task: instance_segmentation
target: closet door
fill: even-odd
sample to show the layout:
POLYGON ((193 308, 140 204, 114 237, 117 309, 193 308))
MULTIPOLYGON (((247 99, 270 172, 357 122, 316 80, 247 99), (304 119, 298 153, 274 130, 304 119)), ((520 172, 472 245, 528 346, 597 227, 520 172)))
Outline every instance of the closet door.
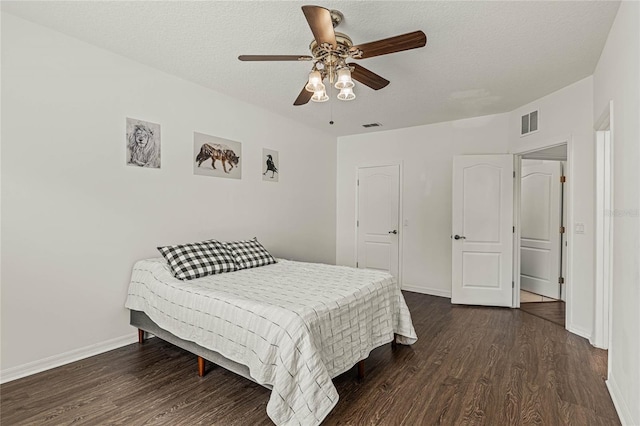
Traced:
POLYGON ((452 250, 452 303, 459 304, 498 306, 512 306, 513 206, 513 157, 509 155, 479 155, 477 156, 455 156, 453 163, 452 250))
POLYGON ((357 267, 366 268, 386 271, 398 279, 399 249, 399 190, 399 164, 389 166, 367 167, 358 169, 357 195, 358 199, 357 237, 357 267))

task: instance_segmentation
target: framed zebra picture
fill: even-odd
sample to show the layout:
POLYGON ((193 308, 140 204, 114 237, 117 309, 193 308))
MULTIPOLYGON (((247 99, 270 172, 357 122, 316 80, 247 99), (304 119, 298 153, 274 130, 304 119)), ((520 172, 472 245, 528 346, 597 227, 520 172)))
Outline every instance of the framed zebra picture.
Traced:
POLYGON ((279 170, 279 158, 278 151, 263 148, 262 163, 262 177, 263 181, 278 182, 279 170))
POLYGON ((199 175, 211 176, 237 179, 241 179, 242 173, 241 148, 242 143, 200 133, 194 131, 194 174, 199 175))

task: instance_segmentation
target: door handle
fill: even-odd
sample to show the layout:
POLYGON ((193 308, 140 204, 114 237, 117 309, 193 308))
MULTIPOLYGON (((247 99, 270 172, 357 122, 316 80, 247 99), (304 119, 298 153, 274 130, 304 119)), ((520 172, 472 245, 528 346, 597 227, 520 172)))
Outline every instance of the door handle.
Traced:
POLYGON ((462 236, 456 234, 454 237, 455 240, 464 239, 466 239, 466 237, 462 236))
POLYGON ((390 231, 387 233, 392 234, 397 234, 398 233, 397 230, 392 230, 394 231, 390 231))

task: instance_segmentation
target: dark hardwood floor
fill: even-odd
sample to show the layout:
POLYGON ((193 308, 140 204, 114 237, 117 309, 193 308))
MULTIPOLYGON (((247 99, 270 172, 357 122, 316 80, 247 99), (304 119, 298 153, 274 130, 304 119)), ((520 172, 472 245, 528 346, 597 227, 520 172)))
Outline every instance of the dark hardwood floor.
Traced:
MULTIPOLYGON (((620 424, 604 383, 606 372, 606 351, 593 348, 585 339, 569 333, 557 325, 516 309, 452 306, 448 299, 405 292, 419 339, 412 347, 386 345, 373 351, 367 362, 365 379, 359 382, 354 370, 334 379, 341 400, 324 422, 328 425, 437 425, 483 424, 492 426, 526 424, 616 425, 620 424)), ((208 374, 202 378, 197 377, 196 357, 158 339, 150 339, 142 345, 135 344, 0 386, 2 425, 114 424, 119 425, 237 425, 272 424, 266 414, 268 390, 221 368, 208 365, 208 374)))
POLYGON ((521 303, 520 309, 530 314, 555 323, 564 328, 565 326, 565 302, 561 301, 556 301, 552 302, 541 302, 521 303))

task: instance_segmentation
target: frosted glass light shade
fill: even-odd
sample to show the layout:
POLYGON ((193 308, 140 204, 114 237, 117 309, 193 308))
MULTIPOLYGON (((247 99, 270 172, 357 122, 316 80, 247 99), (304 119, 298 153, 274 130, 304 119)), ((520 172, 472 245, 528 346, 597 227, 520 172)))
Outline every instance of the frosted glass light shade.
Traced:
POLYGON ((337 80, 335 84, 335 88, 340 89, 350 88, 354 86, 354 84, 351 78, 351 71, 347 68, 343 68, 337 71, 337 80))
POLYGON ((313 92, 324 91, 325 87, 322 81, 322 76, 318 70, 310 72, 309 76, 308 83, 305 87, 306 91, 313 92))
POLYGON ((314 92, 314 94, 311 98, 311 101, 316 102, 325 102, 330 99, 329 98, 324 88, 322 90, 314 92))
POLYGON ((355 99, 356 96, 351 87, 347 87, 349 88, 344 88, 340 90, 340 93, 336 97, 340 100, 347 101, 355 99))

